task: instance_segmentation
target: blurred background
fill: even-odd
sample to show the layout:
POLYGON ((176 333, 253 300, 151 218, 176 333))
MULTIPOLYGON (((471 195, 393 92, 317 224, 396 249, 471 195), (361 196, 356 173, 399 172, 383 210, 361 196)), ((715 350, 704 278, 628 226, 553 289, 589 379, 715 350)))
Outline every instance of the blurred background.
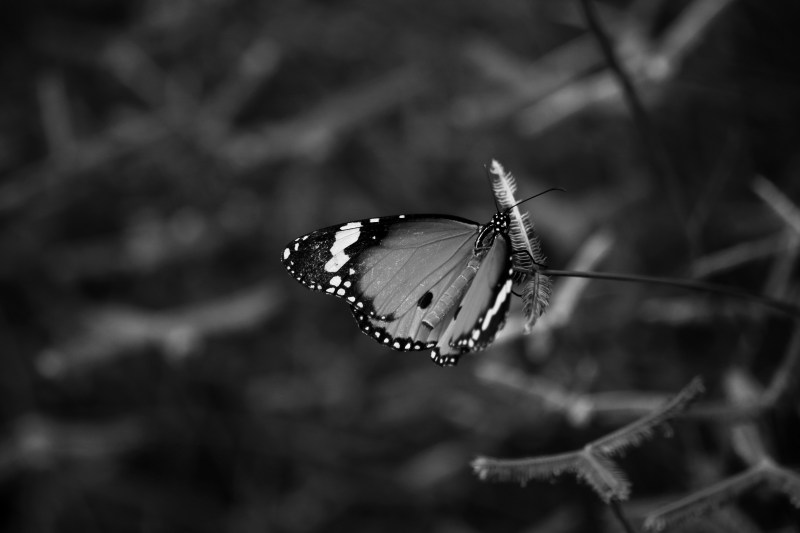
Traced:
MULTIPOLYGON (((525 337, 517 301, 502 336, 488 351, 465 357, 456 369, 439 369, 423 354, 392 352, 362 336, 343 302, 307 291, 286 274, 278 259, 285 244, 297 236, 338 222, 402 213, 444 213, 486 222, 495 210, 483 167, 494 156, 517 176, 520 198, 556 186, 568 189, 527 203, 551 267, 707 279, 797 303, 800 202, 800 8, 791 0, 623 0, 595 4, 648 111, 668 169, 661 177, 654 173, 621 92, 582 16, 578 0, 420 1, 202 0, 5 0, 0 9, 0 530, 11 532, 206 532, 427 531, 445 533, 619 531, 597 496, 571 478, 520 486, 482 483, 468 468, 477 453, 514 458, 572 450, 630 420, 701 374, 707 385, 706 401, 726 413, 797 372, 792 320, 734 299, 643 285, 556 279, 550 313, 525 337)), ((676 422, 673 439, 658 439, 634 450, 620 463, 633 483, 633 501, 625 507, 635 524, 652 508, 743 470, 749 461, 725 416, 676 422)), ((777 461, 798 466, 798 399, 788 384, 788 400, 749 427, 777 461)), ((767 490, 745 495, 728 510, 747 531, 796 531, 797 513, 782 494, 767 490)))

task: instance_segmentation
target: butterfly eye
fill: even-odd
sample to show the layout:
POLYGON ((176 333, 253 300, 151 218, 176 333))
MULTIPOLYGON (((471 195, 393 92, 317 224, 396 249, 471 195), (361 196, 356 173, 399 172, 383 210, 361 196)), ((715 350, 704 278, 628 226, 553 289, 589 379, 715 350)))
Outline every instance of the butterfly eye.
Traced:
POLYGON ((428 291, 419 299, 417 303, 418 307, 422 309, 426 309, 432 302, 433 296, 432 292, 428 291))

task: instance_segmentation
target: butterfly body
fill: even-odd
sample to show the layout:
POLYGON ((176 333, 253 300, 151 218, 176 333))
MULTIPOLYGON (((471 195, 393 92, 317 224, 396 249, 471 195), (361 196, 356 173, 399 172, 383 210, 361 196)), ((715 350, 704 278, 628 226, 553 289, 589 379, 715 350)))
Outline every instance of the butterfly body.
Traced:
POLYGON ((308 288, 331 294, 347 301, 361 330, 378 342, 400 351, 431 350, 431 359, 443 366, 454 365, 462 354, 485 348, 504 324, 510 301, 513 270, 509 237, 509 214, 500 211, 485 226, 457 217, 438 215, 406 215, 367 219, 321 229, 295 239, 283 250, 282 261, 291 275, 308 288))

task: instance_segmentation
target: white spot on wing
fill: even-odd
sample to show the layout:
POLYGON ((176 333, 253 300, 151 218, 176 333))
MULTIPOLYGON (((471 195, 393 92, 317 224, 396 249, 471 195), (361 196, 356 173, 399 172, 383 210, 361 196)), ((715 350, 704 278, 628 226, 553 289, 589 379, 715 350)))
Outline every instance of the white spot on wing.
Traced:
POLYGON ((501 290, 500 290, 492 308, 488 310, 481 324, 481 329, 485 331, 487 330, 493 317, 499 312, 500 308, 509 296, 512 286, 513 280, 509 278, 505 283, 501 290))
POLYGON ((284 261, 287 260, 290 255, 291 252, 289 248, 288 247, 284 249, 283 257, 284 261))
POLYGON ((351 257, 343 253, 338 255, 334 256, 325 264, 324 269, 329 272, 337 272, 351 257))
POLYGON ((330 283, 330 284, 335 287, 340 285, 339 284, 341 283, 341 277, 339 276, 335 276, 331 278, 330 283))
POLYGON ((369 221, 372 223, 376 223, 381 219, 377 218, 371 218, 369 221))
POLYGON ((324 269, 328 272, 337 272, 345 264, 349 261, 350 257, 343 252, 347 247, 357 242, 360 236, 360 230, 357 229, 361 227, 361 222, 352 222, 341 227, 339 231, 335 235, 335 241, 330 250, 331 255, 331 259, 325 263, 324 269))

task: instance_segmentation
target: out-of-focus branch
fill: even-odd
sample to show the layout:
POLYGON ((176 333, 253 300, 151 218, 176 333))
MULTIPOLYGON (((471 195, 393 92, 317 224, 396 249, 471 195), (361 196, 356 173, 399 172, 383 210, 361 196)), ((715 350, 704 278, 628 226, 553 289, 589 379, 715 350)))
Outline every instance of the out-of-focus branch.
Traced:
POLYGON ((693 278, 707 277, 711 275, 733 269, 748 263, 762 259, 788 249, 791 243, 783 233, 736 244, 730 247, 709 254, 696 259, 692 265, 691 273, 693 278))
MULTIPOLYGON (((627 423, 656 409, 668 401, 669 395, 640 391, 616 391, 585 393, 569 390, 547 378, 526 375, 520 370, 495 362, 488 362, 476 367, 476 377, 482 381, 522 396, 528 400, 535 400, 548 410, 562 414, 574 427, 584 427, 589 424, 599 421, 606 424, 620 424, 627 423)), ((696 420, 723 420, 731 422, 750 420, 763 412, 760 406, 733 406, 727 403, 704 402, 693 406, 680 417, 696 420)))
POLYGON ((470 465, 481 480, 514 481, 524 484, 533 479, 550 480, 566 472, 573 474, 587 483, 605 503, 628 500, 630 493, 630 482, 612 459, 629 449, 640 445, 645 441, 654 437, 658 428, 663 426, 693 403, 704 390, 701 379, 696 378, 674 397, 647 414, 623 427, 588 443, 582 449, 551 455, 543 455, 522 459, 498 459, 487 457, 478 457, 470 465))
POLYGON ((797 234, 800 235, 800 209, 779 189, 770 181, 762 176, 757 176, 754 180, 752 186, 757 195, 780 217, 783 222, 797 234))
POLYGON ((17 208, 25 205, 46 191, 62 186, 73 178, 83 177, 87 173, 109 163, 118 158, 149 146, 158 145, 170 132, 161 121, 150 115, 141 115, 131 118, 125 118, 113 123, 104 131, 88 139, 80 139, 70 145, 69 152, 63 152, 34 164, 10 177, 0 187, 0 212, 17 208))
MULTIPOLYGON (((751 421, 743 421, 733 425, 730 429, 732 447, 743 461, 751 466, 770 458, 764 438, 755 422, 751 421)), ((739 369, 730 369, 725 375, 724 383, 726 395, 732 405, 742 408, 756 407, 760 404, 762 393, 761 388, 750 375, 739 369)))
POLYGON ((99 63, 132 61, 132 65, 111 69, 128 85, 155 107, 153 111, 139 113, 131 117, 121 118, 90 138, 75 140, 68 149, 10 177, 0 188, 0 212, 23 206, 43 193, 65 185, 70 179, 84 175, 127 154, 152 146, 159 146, 169 137, 187 138, 196 142, 206 151, 226 162, 234 164, 240 171, 275 160, 299 157, 323 160, 348 131, 418 96, 427 86, 423 73, 415 68, 401 68, 358 86, 345 89, 300 116, 279 124, 266 124, 254 132, 230 132, 230 121, 276 68, 279 54, 269 41, 257 40, 244 54, 234 73, 228 77, 207 102, 194 105, 187 91, 177 85, 178 96, 170 99, 163 94, 165 86, 177 87, 162 76, 157 83, 143 74, 163 74, 152 66, 140 49, 129 43, 116 43, 97 59, 99 63), (143 80, 150 80, 142 87, 143 80))
POLYGON ((685 219, 687 210, 681 195, 680 181, 671 161, 652 124, 629 74, 618 58, 614 47, 609 36, 600 23, 593 4, 594 0, 580 0, 587 23, 598 42, 610 69, 622 89, 624 97, 632 114, 643 149, 651 170, 668 197, 674 214, 682 227, 685 219))
POLYGON ((476 127, 510 116, 526 106, 543 98, 567 84, 585 75, 600 64, 602 57, 591 39, 587 37, 579 37, 554 49, 531 64, 513 58, 508 51, 500 48, 496 43, 484 41, 471 41, 464 52, 467 59, 490 80, 500 82, 502 87, 500 92, 494 91, 485 94, 464 96, 456 101, 450 111, 451 120, 455 125, 463 127, 476 127))
POLYGON ((232 70, 224 80, 220 83, 204 105, 207 113, 229 126, 231 122, 256 93, 276 72, 281 63, 282 56, 280 48, 271 40, 263 36, 259 36, 240 54, 237 62, 232 70))
MULTIPOLYGON (((771 455, 764 435, 754 420, 741 420, 729 427, 721 428, 723 432, 730 431, 730 441, 733 449, 742 461, 747 464, 748 468, 737 474, 727 477, 712 485, 695 491, 677 501, 661 507, 650 514, 645 522, 645 529, 652 531, 660 531, 668 527, 702 515, 728 503, 740 495, 763 485, 784 493, 795 507, 800 507, 800 475, 776 462, 771 455)), ((740 369, 732 368, 726 373, 724 383, 725 392, 729 402, 735 407, 747 410, 763 408, 765 401, 768 397, 750 374, 740 369)))
POLYGON ((763 394, 761 398, 762 405, 770 406, 777 406, 781 402, 786 400, 790 393, 796 392, 800 384, 800 328, 795 328, 795 330, 785 352, 780 365, 774 372, 767 389, 763 394))
MULTIPOLYGON (((705 35, 733 0, 696 0, 681 12, 656 42, 644 41, 643 32, 636 31, 636 24, 644 24, 640 21, 629 20, 610 30, 619 37, 617 45, 620 60, 640 88, 642 96, 646 99, 653 99, 659 95, 658 88, 666 81, 675 76, 686 57, 694 51, 705 35)), ((519 131, 528 135, 536 135, 591 106, 600 103, 618 103, 623 95, 622 87, 614 82, 612 74, 608 71, 578 78, 517 113, 516 121, 519 131)), ((604 20, 603 26, 611 28, 604 20)))
POLYGON ((300 157, 323 159, 343 137, 344 133, 377 116, 381 115, 418 96, 427 87, 422 72, 414 68, 401 68, 379 78, 355 87, 348 88, 330 97, 302 115, 283 123, 265 125, 253 133, 244 133, 230 139, 220 150, 221 155, 240 167, 254 167, 276 159, 300 157))
POLYGON ((49 377, 58 377, 68 372, 91 367, 109 362, 115 358, 130 351, 154 345, 166 350, 168 355, 175 357, 185 356, 206 337, 252 328, 273 316, 280 307, 284 295, 273 285, 261 284, 223 298, 169 311, 149 311, 126 307, 112 307, 88 311, 83 315, 84 331, 62 344, 41 353, 36 362, 39 372, 49 377))
POLYGON ((75 137, 70 110, 69 100, 65 90, 63 78, 55 73, 49 73, 39 77, 36 87, 43 130, 48 147, 48 152, 51 156, 58 157, 69 152, 75 137))
POLYGON ((30 468, 47 468, 64 461, 98 461, 107 460, 135 449, 142 444, 146 437, 145 429, 139 421, 130 419, 104 423, 78 423, 59 421, 50 417, 32 414, 19 418, 11 427, 10 433, 0 444, 0 480, 21 469, 30 468))
POLYGON ((651 71, 650 75, 656 78, 664 79, 670 76, 679 69, 688 52, 694 49, 703 38, 707 30, 718 17, 722 15, 728 6, 732 4, 734 0, 694 0, 688 4, 676 21, 665 31, 658 47, 652 55, 651 71))

